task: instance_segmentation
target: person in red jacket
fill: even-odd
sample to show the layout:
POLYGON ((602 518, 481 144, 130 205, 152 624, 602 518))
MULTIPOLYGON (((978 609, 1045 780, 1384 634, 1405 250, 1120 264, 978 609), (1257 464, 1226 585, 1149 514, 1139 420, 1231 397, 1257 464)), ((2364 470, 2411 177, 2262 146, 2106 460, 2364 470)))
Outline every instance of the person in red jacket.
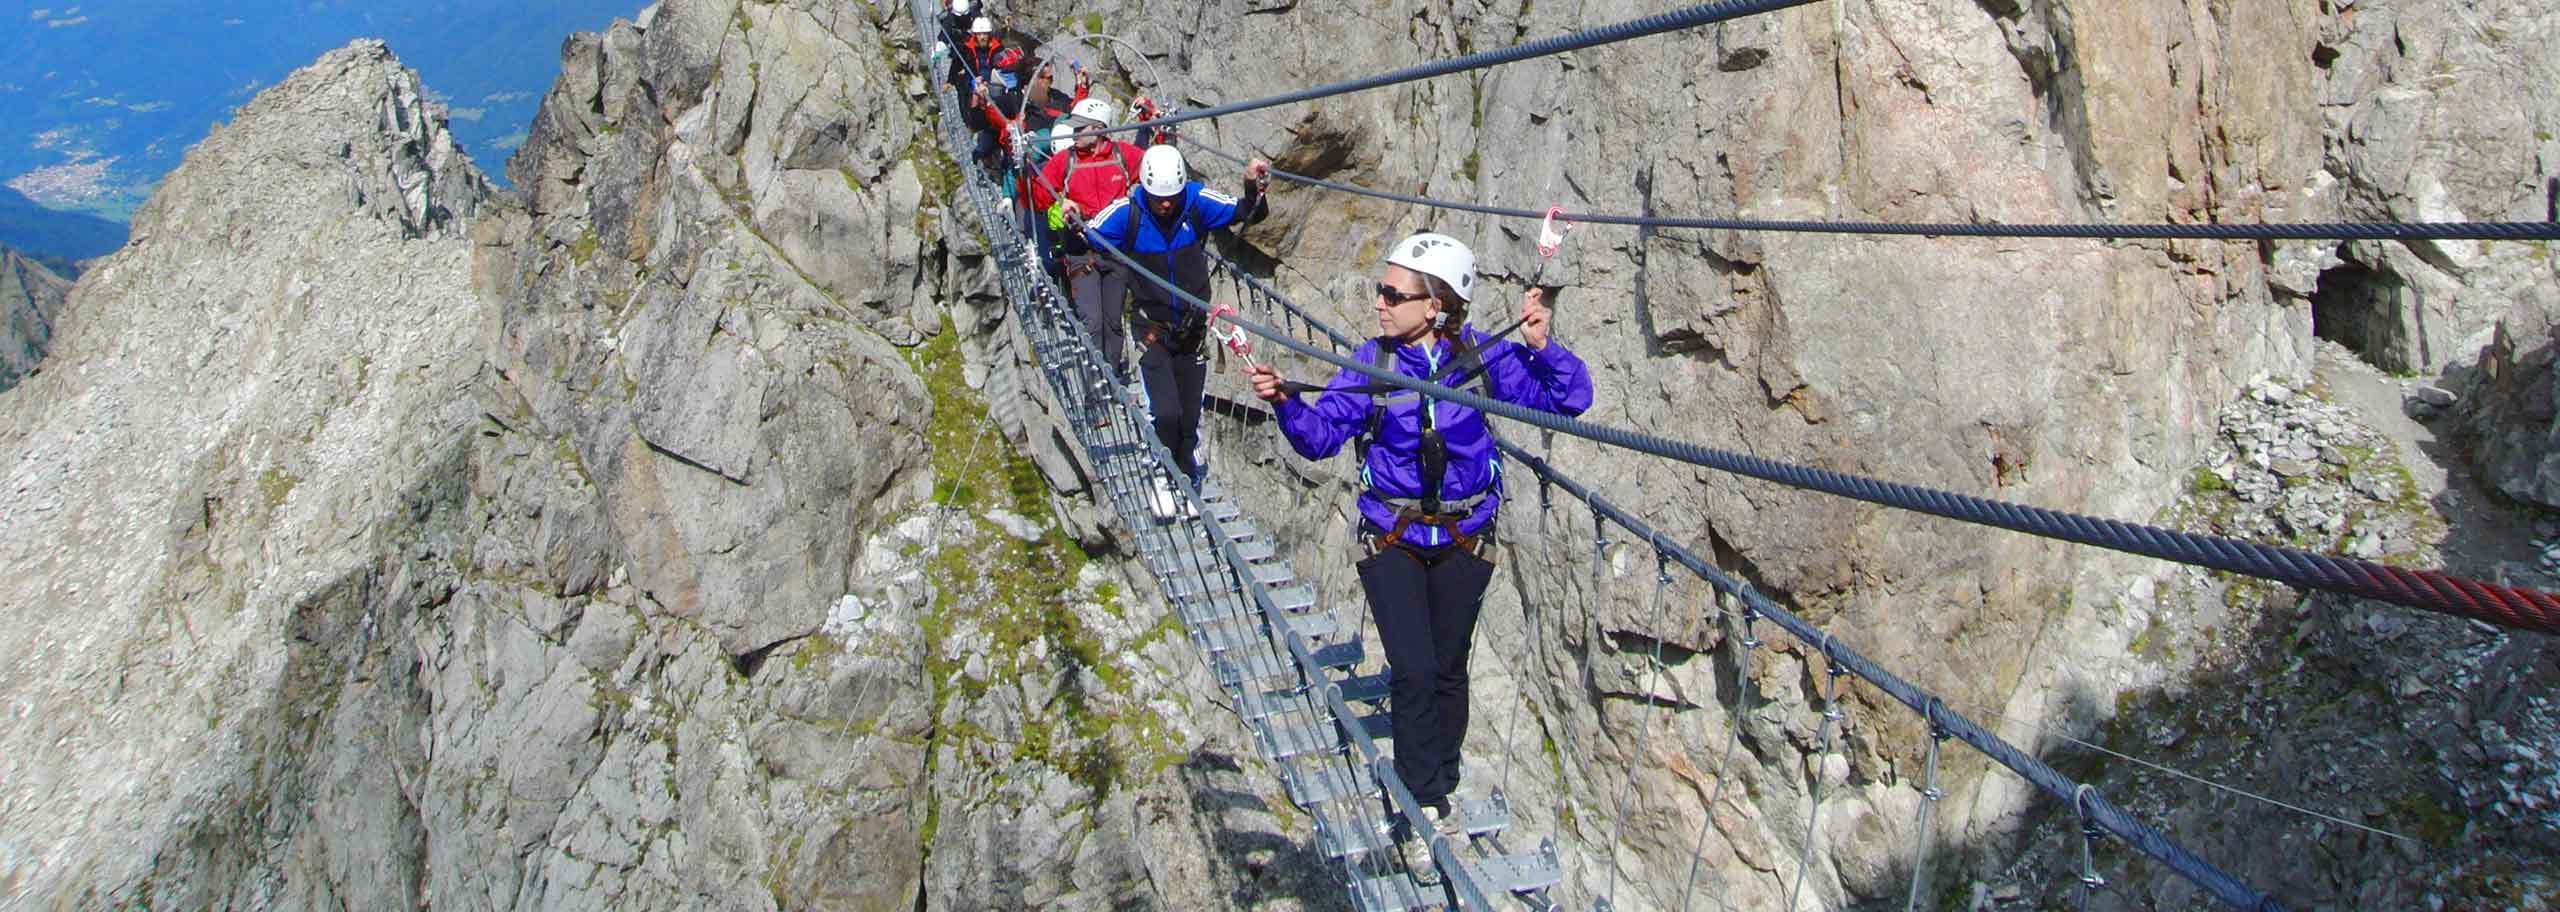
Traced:
MULTIPOLYGON (((1127 195, 1136 181, 1143 152, 1136 146, 1104 136, 1081 136, 1067 152, 1051 157, 1032 189, 1034 208, 1050 214, 1053 229, 1074 226, 1127 195)), ((1094 341, 1123 383, 1129 376, 1126 349, 1125 305, 1129 279, 1111 258, 1091 250, 1078 230, 1059 231, 1072 298, 1094 341)), ((1089 97, 1074 106, 1069 120, 1080 130, 1109 126, 1114 112, 1109 101, 1089 97)))

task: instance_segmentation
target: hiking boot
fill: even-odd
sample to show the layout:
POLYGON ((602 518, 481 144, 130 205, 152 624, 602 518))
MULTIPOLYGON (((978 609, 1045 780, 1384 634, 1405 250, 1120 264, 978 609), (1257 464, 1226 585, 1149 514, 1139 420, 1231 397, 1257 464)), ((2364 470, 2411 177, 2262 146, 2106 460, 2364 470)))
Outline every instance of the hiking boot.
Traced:
POLYGON ((1458 810, 1463 807, 1460 794, 1453 791, 1445 800, 1448 810, 1444 812, 1433 806, 1426 806, 1425 815, 1433 820, 1435 831, 1445 837, 1450 837, 1454 843, 1463 843, 1469 836, 1465 829, 1465 820, 1458 810))
POLYGON ((1152 487, 1149 493, 1149 510, 1159 522, 1172 522, 1177 516, 1178 500, 1167 479, 1160 474, 1152 478, 1152 487))
MULTIPOLYGON (((1397 845, 1398 855, 1416 884, 1425 887, 1436 886, 1442 881, 1430 848, 1432 833, 1420 831, 1399 822, 1397 845)), ((1436 829, 1438 816, 1426 807, 1425 814, 1433 819, 1436 829)))

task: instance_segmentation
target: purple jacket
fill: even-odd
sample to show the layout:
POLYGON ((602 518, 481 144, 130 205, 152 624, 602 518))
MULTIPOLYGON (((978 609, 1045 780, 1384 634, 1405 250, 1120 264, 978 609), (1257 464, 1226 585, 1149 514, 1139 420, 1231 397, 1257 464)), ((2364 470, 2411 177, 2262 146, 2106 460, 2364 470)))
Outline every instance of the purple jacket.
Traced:
MULTIPOLYGON (((1561 344, 1551 342, 1543 352, 1506 339, 1483 351, 1484 372, 1463 385, 1470 392, 1481 392, 1489 379, 1492 397, 1528 408, 1569 416, 1580 415, 1593 404, 1593 386, 1583 363, 1561 344)), ((1421 494, 1421 399, 1416 393, 1386 393, 1388 408, 1363 469, 1364 489, 1358 502, 1362 515, 1380 531, 1392 529, 1397 511, 1384 498, 1415 499, 1421 494)), ((1482 414, 1474 409, 1443 401, 1435 415, 1448 454, 1441 499, 1453 504, 1484 495, 1457 530, 1463 534, 1476 535, 1493 522, 1500 503, 1498 452, 1482 414)), ((1366 431, 1373 397, 1358 390, 1374 381, 1348 368, 1337 373, 1312 405, 1291 395, 1275 406, 1281 432, 1300 455, 1313 461, 1330 457, 1366 431)), ((1427 380, 1448 362, 1449 344, 1436 339, 1426 345, 1404 345, 1396 351, 1394 370, 1405 376, 1427 380)), ((1447 543, 1448 532, 1417 524, 1407 530, 1408 541, 1432 548, 1447 543)), ((1351 356, 1364 364, 1376 364, 1378 340, 1372 339, 1351 356)), ((1487 334, 1468 328, 1468 337, 1480 346, 1487 334)))

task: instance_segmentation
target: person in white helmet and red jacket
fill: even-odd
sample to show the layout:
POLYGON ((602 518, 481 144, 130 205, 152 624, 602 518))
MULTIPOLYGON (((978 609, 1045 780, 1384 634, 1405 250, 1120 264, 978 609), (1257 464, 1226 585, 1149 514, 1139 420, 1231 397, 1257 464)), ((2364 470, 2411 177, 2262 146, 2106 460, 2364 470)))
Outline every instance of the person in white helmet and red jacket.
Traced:
MULTIPOLYGON (((1503 496, 1497 450, 1482 412, 1451 402, 1434 402, 1347 369, 1338 372, 1312 404, 1302 401, 1270 366, 1251 369, 1254 393, 1273 406, 1281 433, 1302 457, 1320 461, 1357 442, 1363 490, 1358 498, 1359 536, 1368 554, 1356 567, 1390 665, 1391 722, 1396 771, 1439 830, 1445 831, 1468 722, 1468 659, 1472 635, 1493 568, 1482 547, 1492 533, 1503 496)), ((1476 281, 1474 255, 1465 244, 1445 235, 1422 232, 1391 247, 1372 299, 1380 333, 1353 354, 1357 359, 1406 377, 1437 380, 1524 407, 1571 417, 1585 412, 1593 402, 1593 383, 1582 361, 1552 337, 1543 290, 1530 289, 1522 302, 1518 340, 1497 340, 1465 324, 1476 281)), ((1438 882, 1426 835, 1400 830, 1396 835, 1408 869, 1426 883, 1438 882)))
MULTIPOLYGON (((1122 198, 1136 182, 1142 153, 1138 147, 1105 135, 1077 135, 1068 150, 1051 156, 1031 188, 1033 208, 1048 215, 1052 229, 1057 231, 1070 294, 1095 344, 1123 383, 1129 379, 1123 311, 1129 287, 1126 274, 1109 258, 1091 250, 1080 232, 1071 228, 1122 198)), ((1067 122, 1080 131, 1110 126, 1116 111, 1110 101, 1091 96, 1074 105, 1067 122)))
MULTIPOLYGON (((1211 293, 1205 241, 1209 232, 1254 224, 1268 216, 1265 194, 1269 164, 1258 158, 1248 164, 1241 199, 1214 191, 1191 179, 1182 153, 1174 146, 1155 146, 1143 153, 1139 187, 1095 216, 1086 233, 1094 244, 1109 244, 1149 271, 1202 300, 1211 293)), ((1196 460, 1206 372, 1207 314, 1153 281, 1138 276, 1130 282, 1137 305, 1132 323, 1141 353, 1140 368, 1156 432, 1180 470, 1197 483, 1204 475, 1196 460)))

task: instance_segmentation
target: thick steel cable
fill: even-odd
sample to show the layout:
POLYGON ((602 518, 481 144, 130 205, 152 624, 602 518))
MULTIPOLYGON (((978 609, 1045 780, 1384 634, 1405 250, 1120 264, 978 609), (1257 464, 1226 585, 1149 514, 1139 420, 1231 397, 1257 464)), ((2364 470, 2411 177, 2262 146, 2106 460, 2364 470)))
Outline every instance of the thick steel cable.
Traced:
MULTIPOLYGON (((2229 240, 2233 241, 2314 240, 2473 240, 2540 241, 2560 240, 2560 221, 2434 222, 2200 223, 1916 223, 1834 220, 1786 220, 1582 213, 1567 210, 1560 219, 1575 224, 1598 224, 1651 228, 1854 235, 1994 238, 2229 240)), ((1545 220, 1547 211, 1500 206, 1386 191, 1275 169, 1269 171, 1274 178, 1310 187, 1446 211, 1530 220, 1545 220)), ((1186 146, 1243 165, 1234 154, 1186 138, 1186 146)))
MULTIPOLYGON (((1361 752, 1376 781, 1408 825, 1430 829, 1418 803, 1396 775, 1388 758, 1382 757, 1364 735, 1351 727, 1359 724, 1342 697, 1339 686, 1322 674, 1305 637, 1289 627, 1266 587, 1246 573, 1231 572, 1231 586, 1254 599, 1267 630, 1283 642, 1303 682, 1320 686, 1336 725, 1361 752)), ((1085 335, 1076 350, 1090 373, 1097 375, 1090 387, 1105 401, 1119 408, 1105 410, 1113 430, 1124 425, 1161 472, 1170 475, 1180 500, 1195 506, 1195 515, 1232 571, 1244 561, 1209 510, 1196 509, 1201 497, 1186 475, 1170 471, 1171 455, 1150 429, 1133 418, 1140 410, 1134 399, 1111 378, 1085 335)), ((1453 848, 1434 838, 1431 849, 1451 891, 1476 908, 1490 908, 1453 848)), ((998 223, 983 195, 987 189, 973 173, 969 185, 979 220, 994 234, 993 226, 998 223)), ((1000 269, 1028 275, 1037 264, 1012 264, 1012 245, 990 243, 1000 269)), ((956 142, 955 125, 946 109, 942 118, 946 142, 956 142)), ((1071 315, 1060 314, 1070 330, 1082 328, 1071 315)), ((1144 492, 1126 492, 1116 499, 1143 499, 1144 492)), ((1144 506, 1123 505, 1120 509, 1126 515, 1144 506)), ((1213 669, 1223 663, 1211 658, 1213 669)))
MULTIPOLYGON (((1297 342, 1258 323, 1230 317, 1232 322, 1287 348, 1330 363, 1437 398, 1457 402, 1490 414, 1498 414, 1552 430, 1636 451, 1678 459, 1705 467, 1764 477, 1742 469, 1759 468, 1774 475, 1773 480, 1802 473, 1810 473, 1797 485, 1826 491, 1822 484, 1836 480, 1854 483, 1837 493, 1888 505, 1898 505, 1891 500, 1909 493, 1933 495, 1937 498, 1953 498, 1954 505, 1939 508, 1949 510, 1970 506, 1989 506, 1997 509, 1974 521, 2009 528, 2014 524, 2033 524, 2038 521, 2056 517, 2096 524, 2093 531, 2077 528, 2050 536, 2155 556, 2177 558, 2165 553, 2153 553, 2156 549, 2184 543, 2184 539, 2201 539, 2208 542, 2246 546, 2237 558, 2226 552, 2207 554, 2205 558, 2188 562, 2245 572, 2253 565, 2245 563, 2226 567, 2209 561, 2233 561, 2261 555, 2246 549, 2264 547, 2201 536, 2190 536, 2105 520, 2099 520, 2011 505, 1863 479, 1766 461, 1631 433, 1616 429, 1586 425, 1581 422, 1535 412, 1505 403, 1423 383, 1320 351, 1297 342), (2164 533, 2172 537, 2167 546, 2144 540, 2130 540, 2130 547, 2108 540, 2088 540, 2092 537, 2120 529, 2164 533), (1738 469, 1725 469, 1719 463, 1737 461, 1738 469)), ((2125 837, 2130 844, 2170 865, 2172 869, 2196 882, 2218 897, 2235 905, 2254 908, 2274 908, 2274 901, 2199 859, 2098 796, 2081 791, 2086 800, 2074 805, 2086 805, 2090 821, 2098 827, 2125 837)), ((1470 62, 1487 55, 1471 55, 1467 57, 1416 68, 1328 88, 1332 91, 1309 90, 1264 100, 1214 108, 1177 117, 1119 129, 1138 129, 1148 126, 1162 127, 1189 120, 1248 110, 1385 85, 1509 61, 1505 59, 1493 59, 1480 62, 1470 62)), ((1955 717, 1950 726, 1957 736, 2002 764, 2016 770, 2043 789, 2054 792, 2057 786, 2069 782, 2061 774, 1960 717, 1955 717)), ((1906 703, 1912 705, 1918 690, 1890 673, 1851 653, 1842 653, 1839 657, 1850 670, 1906 703)), ((1760 2, 1733 2, 1713 4, 1686 12, 1693 14, 1705 10, 1727 9, 1735 11, 1723 18, 1801 5, 1812 0, 1760 0, 1760 2)), ((1102 249, 1179 298, 1209 310, 1210 305, 1143 267, 1118 250, 1105 244, 1102 249)), ((1577 46, 1571 42, 1594 33, 1581 33, 1492 53, 1496 55, 1517 54, 1513 59, 1524 59, 1536 53, 1520 53, 1539 45, 1555 43, 1560 44, 1541 53, 1553 53, 1604 42, 1593 39, 1577 46)), ((1775 621, 1800 636, 1813 628, 1769 602, 1761 608, 1775 621)), ((2399 592, 2406 588, 2383 586, 2368 579, 2332 586, 2316 586, 2363 594, 2357 590, 2370 589, 2382 592, 2399 592)), ((2560 603, 2542 593, 2543 604, 2528 607, 2539 608, 2539 618, 2547 631, 2551 626, 2552 615, 2560 613, 2560 603)), ((1708 565, 1683 551, 1683 562, 1702 575, 1713 573, 1722 576, 1708 565)), ((2423 574, 2419 582, 2431 582, 2424 577, 2456 583, 2465 583, 2485 591, 2490 587, 2435 574, 2423 574)), ((1654 20, 1639 21, 1596 31, 1616 32, 1654 20)), ((1747 587, 1741 587, 1735 592, 1748 598, 1766 599, 1747 587)), ((1305 648, 1301 639, 1292 631, 1289 636, 1294 652, 1305 648)), ((1328 684, 1326 689, 1334 702, 1340 704, 1339 688, 1328 684)), ((2291 553, 2315 561, 2334 560, 2301 552, 2291 553)), ((1433 849, 1436 856, 1450 850, 1435 840, 1433 849)), ((1635 522, 1634 517, 1621 515, 1616 518, 1623 526, 1635 522)), ((2412 601, 2383 594, 2374 596, 2408 604, 2412 601)), ((1389 781, 1390 793, 1401 792, 1401 783, 1389 781)), ((1678 19, 1684 14, 1674 13, 1652 19, 1678 19)), ((1605 40, 1620 40, 1649 32, 1639 32, 1605 40)), ((2267 574, 2270 578, 2291 580, 2275 576, 2273 572, 2288 572, 2287 567, 2267 574)), ((2306 572, 2297 567, 2289 570, 2296 577, 2306 572)), ((2315 563, 2309 569, 2319 571, 2327 568, 2315 563)), ((1399 795, 1406 803, 1411 801, 1410 793, 1399 795)), ((1186 477, 1180 481, 1186 489, 1190 486, 1186 477)), ((2280 555, 2291 549, 2271 549, 2280 555)), ((2419 607, 2437 608, 2431 604, 2418 604, 2419 607)), ((2031 528, 2018 528, 2017 531, 2035 531, 2031 528)), ((1113 132, 1117 130, 1107 129, 1093 132, 1113 132)), ((2492 598, 2500 593, 2487 592, 2492 598)), ((1695 24, 1718 20, 1706 19, 1695 24)), ((1593 500, 1596 511, 1600 505, 1593 500)))
MULTIPOLYGON (((2261 578, 2290 585, 2380 600, 2538 633, 2560 633, 2560 597, 2551 593, 2281 547, 2016 504, 1787 463, 1591 423, 1423 381, 1306 345, 1268 326, 1238 316, 1223 319, 1293 351, 1386 384, 1595 443, 1770 482, 1929 515, 2261 578)), ((1209 306, 1109 245, 1098 245, 1145 279, 1198 306, 1209 306)))
MULTIPOLYGON (((1846 646, 1833 643, 1829 651, 1837 666, 1925 716, 1932 715, 1954 737, 2017 774, 2048 795, 2068 800, 2080 784, 1960 714, 1930 705, 1935 697, 1846 646)), ((2213 866, 2099 795, 2088 795, 2087 808, 2093 822, 2232 907, 2256 910, 2283 909, 2279 902, 2213 866)), ((1747 617, 1764 617, 1810 647, 1827 639, 1825 632, 1782 607, 1749 584, 1729 576, 1709 562, 1675 543, 1665 547, 1675 560, 1715 588, 1744 602, 1747 617)), ((1507 442, 1499 442, 1500 449, 1542 479, 1587 502, 1599 496, 1578 481, 1559 472, 1541 458, 1507 442)), ((1654 531, 1639 518, 1612 506, 1603 509, 1611 521, 1640 535, 1654 531)))
POLYGON ((1096 128, 1078 132, 1076 136, 1109 134, 1172 126, 1183 123, 1321 99, 1632 40, 1810 4, 1819 0, 1723 0, 1499 49, 1438 60, 1367 77, 1345 80, 1260 98, 1226 104, 1137 123, 1096 128))
MULTIPOLYGON (((1941 700, 1846 647, 1832 643, 1827 651, 1836 666, 1946 728, 1947 734, 2018 774, 2047 795, 2068 799, 2080 791, 2075 781, 1958 713, 1946 711, 1941 700)), ((2282 910, 2280 902, 2215 867, 2099 795, 2088 794, 2086 806, 2091 821, 2233 908, 2258 910, 2282 910)), ((1674 560, 1721 592, 1743 602, 1746 636, 1751 618, 1765 617, 1808 645, 1828 641, 1827 634, 1678 544, 1666 542, 1664 548, 1674 560)), ((1641 519, 1606 503, 1595 491, 1555 469, 1543 459, 1497 436, 1498 450, 1529 468, 1545 484, 1553 485, 1593 506, 1595 513, 1642 537, 1657 538, 1659 533, 1641 519)), ((1246 328, 1303 354, 1384 380, 1389 378, 1351 359, 1333 358, 1250 325, 1246 328)), ((1508 417, 1524 409, 1454 391, 1445 397, 1486 411, 1479 402, 1508 417)), ((1420 386, 1419 382, 1393 374, 1392 382, 1420 386)), ((1331 337, 1342 338, 1339 333, 1316 322, 1331 337)), ((1162 279, 1147 272, 1149 280, 1166 286, 1162 279)), ((1571 431, 1532 421, 1551 430, 1571 431)))

